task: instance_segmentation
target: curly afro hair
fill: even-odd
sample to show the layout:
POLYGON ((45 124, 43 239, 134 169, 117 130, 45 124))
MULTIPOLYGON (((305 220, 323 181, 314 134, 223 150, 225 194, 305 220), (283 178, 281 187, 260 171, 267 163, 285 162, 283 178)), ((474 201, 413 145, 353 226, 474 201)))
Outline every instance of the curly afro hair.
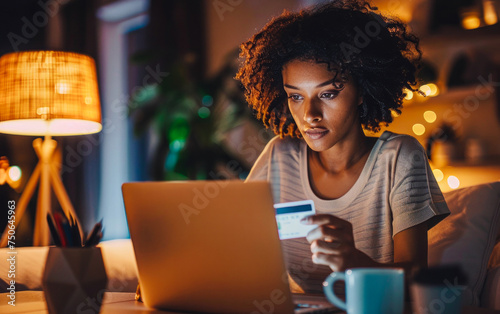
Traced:
POLYGON ((342 77, 352 79, 360 91, 363 101, 359 108, 360 122, 365 129, 376 132, 380 130, 380 123, 387 125, 392 121, 392 111, 399 114, 405 94, 404 88, 415 91, 416 79, 415 73, 421 57, 421 52, 418 45, 418 38, 408 32, 404 23, 397 19, 385 17, 376 12, 377 8, 371 7, 366 1, 348 0, 331 2, 295 13, 286 11, 272 20, 249 40, 241 45, 241 56, 244 60, 236 76, 245 89, 245 97, 258 119, 279 136, 302 137, 288 108, 286 94, 283 87, 282 73, 283 66, 292 60, 307 60, 328 64, 328 68, 333 72, 342 73, 342 77))

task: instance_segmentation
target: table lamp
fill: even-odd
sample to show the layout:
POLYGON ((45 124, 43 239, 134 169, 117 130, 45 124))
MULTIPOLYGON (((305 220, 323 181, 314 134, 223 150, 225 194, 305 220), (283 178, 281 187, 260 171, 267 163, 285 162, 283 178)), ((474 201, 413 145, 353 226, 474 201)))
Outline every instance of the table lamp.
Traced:
MULTIPOLYGON (((19 223, 37 186, 39 186, 33 241, 33 246, 42 246, 49 245, 49 229, 46 218, 51 207, 50 192, 51 186, 67 218, 70 214, 77 220, 81 235, 83 235, 79 221, 62 182, 59 171, 60 167, 60 158, 56 158, 54 151, 58 143, 50 137, 97 133, 102 129, 100 107, 95 66, 94 61, 91 57, 75 53, 55 51, 27 51, 5 54, 0 59, 0 132, 10 134, 37 136, 43 136, 45 139, 37 138, 32 142, 39 160, 16 205, 15 216, 15 226, 19 223)), ((8 228, 5 228, 0 241, 0 248, 7 245, 8 228)))

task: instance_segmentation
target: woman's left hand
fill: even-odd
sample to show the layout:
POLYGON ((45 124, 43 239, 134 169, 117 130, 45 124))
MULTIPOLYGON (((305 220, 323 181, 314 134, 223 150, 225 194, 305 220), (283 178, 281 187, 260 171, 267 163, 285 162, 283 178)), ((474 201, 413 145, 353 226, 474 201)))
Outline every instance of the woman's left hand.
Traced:
POLYGON ((350 222, 328 214, 316 214, 304 218, 301 222, 305 224, 314 224, 319 226, 308 233, 307 240, 311 245, 312 259, 315 264, 327 265, 334 271, 344 271, 349 268, 362 267, 368 267, 375 266, 377 263, 364 253, 355 248, 352 226, 350 222))

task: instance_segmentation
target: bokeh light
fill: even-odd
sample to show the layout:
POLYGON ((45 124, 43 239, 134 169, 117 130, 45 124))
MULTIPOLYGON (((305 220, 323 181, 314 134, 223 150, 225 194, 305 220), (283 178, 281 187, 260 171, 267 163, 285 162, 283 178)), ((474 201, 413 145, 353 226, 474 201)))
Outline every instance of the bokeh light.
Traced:
POLYGON ((404 92, 407 95, 403 98, 410 101, 413 97, 413 92, 411 90, 405 89, 404 92))
POLYGON ((435 122, 437 118, 437 116, 435 112, 429 110, 424 112, 423 116, 426 122, 431 123, 435 122))
POLYGON ((474 12, 470 11, 472 12, 464 12, 462 17, 462 21, 461 21, 463 29, 475 29, 479 27, 481 22, 480 21, 479 14, 478 12, 474 12))
POLYGON ((436 84, 432 83, 430 83, 426 85, 430 88, 428 89, 430 89, 429 96, 437 96, 439 94, 439 90, 436 84))
POLYGON ((429 96, 431 93, 431 87, 430 89, 429 85, 423 85, 418 89, 423 93, 424 93, 425 96, 429 96))
POLYGON ((424 125, 420 124, 414 124, 412 128, 413 132, 418 136, 419 136, 424 134, 426 130, 424 125))
POLYGON ((484 20, 487 25, 492 25, 497 23, 498 21, 498 17, 496 12, 495 5, 493 0, 485 0, 487 1, 483 1, 483 16, 484 20))
POLYGON ((206 107, 202 107, 198 109, 198 116, 203 119, 208 118, 210 115, 210 110, 206 107))
POLYGON ((202 99, 202 103, 203 105, 208 107, 212 105, 213 103, 213 97, 209 95, 204 95, 202 99))
POLYGON ((447 180, 447 182, 450 188, 455 189, 459 187, 460 186, 460 182, 458 178, 455 176, 449 176, 447 180))
POLYGON ((17 181, 21 178, 22 174, 21 169, 17 166, 11 166, 10 168, 9 166, 8 174, 11 180, 15 182, 16 181, 17 181))
POLYGON ((441 182, 444 178, 444 176, 443 172, 439 169, 434 169, 433 172, 435 178, 437 182, 441 182))

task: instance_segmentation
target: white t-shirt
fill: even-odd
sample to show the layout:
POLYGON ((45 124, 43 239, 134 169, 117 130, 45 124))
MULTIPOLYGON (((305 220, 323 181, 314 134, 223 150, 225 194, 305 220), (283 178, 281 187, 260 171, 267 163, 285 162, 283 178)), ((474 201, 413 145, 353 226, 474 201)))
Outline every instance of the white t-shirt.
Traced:
MULTIPOLYGON (((332 200, 322 199, 315 195, 309 182, 307 156, 307 146, 304 140, 290 138, 280 139, 276 137, 270 141, 252 168, 247 180, 268 180, 271 184, 275 203, 287 202, 310 199, 314 201, 316 213, 329 213, 352 223, 355 247, 365 253, 377 262, 384 263, 393 262, 393 236, 399 232, 426 221, 429 229, 448 215, 449 211, 438 185, 429 166, 425 151, 418 141, 411 136, 397 134, 386 131, 377 140, 358 179, 349 191, 339 198, 332 200)), ((282 245, 288 270, 292 278, 305 292, 322 293, 322 282, 331 272, 330 267, 312 264, 310 246, 305 238, 282 240, 282 245)))

